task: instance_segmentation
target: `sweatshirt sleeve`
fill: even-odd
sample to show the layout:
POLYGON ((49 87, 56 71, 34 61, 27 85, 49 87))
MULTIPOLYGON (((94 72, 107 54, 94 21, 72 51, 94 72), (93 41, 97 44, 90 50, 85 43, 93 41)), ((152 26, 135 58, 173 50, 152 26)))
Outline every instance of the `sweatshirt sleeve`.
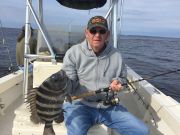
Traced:
POLYGON ((120 81, 121 84, 126 84, 127 82, 127 67, 123 61, 122 64, 120 75, 117 77, 112 79, 112 80, 116 80, 120 81))
POLYGON ((65 56, 63 60, 63 64, 62 69, 63 70, 67 73, 66 74, 68 77, 70 79, 68 85, 69 83, 69 91, 71 94, 76 90, 79 85, 79 83, 77 73, 75 59, 72 55, 71 49, 67 51, 65 56))

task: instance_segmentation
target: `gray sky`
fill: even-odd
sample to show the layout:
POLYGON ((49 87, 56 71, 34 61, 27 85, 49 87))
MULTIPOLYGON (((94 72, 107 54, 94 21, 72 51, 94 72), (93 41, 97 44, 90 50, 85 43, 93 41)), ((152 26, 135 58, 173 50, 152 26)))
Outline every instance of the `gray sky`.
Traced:
MULTIPOLYGON (((122 34, 129 35, 141 35, 171 37, 180 37, 180 0, 124 0, 124 5, 122 25, 122 34)), ((74 10, 61 6, 54 0, 44 0, 44 6, 45 23, 50 24, 66 24, 67 26, 72 25, 77 25, 81 24, 85 25, 90 17, 94 15, 100 14, 101 15, 105 15, 106 8, 100 9, 95 9, 88 11, 74 10)), ((19 28, 24 25, 25 19, 25 5, 26 0, 1 0, 0 5, 0 18, 3 24, 3 26, 8 27, 19 28)), ((37 0, 32 0, 36 4, 37 0)), ((33 24, 33 18, 31 18, 33 24)))

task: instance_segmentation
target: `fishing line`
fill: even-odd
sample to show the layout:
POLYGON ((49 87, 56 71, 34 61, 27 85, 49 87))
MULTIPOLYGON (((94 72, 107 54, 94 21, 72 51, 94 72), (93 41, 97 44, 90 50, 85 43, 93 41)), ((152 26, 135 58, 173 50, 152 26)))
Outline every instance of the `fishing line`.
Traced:
POLYGON ((162 76, 173 73, 179 72, 180 70, 180 69, 175 69, 177 70, 174 70, 162 73, 151 76, 139 79, 132 81, 131 81, 127 83, 122 84, 122 86, 126 86, 125 85, 134 83, 146 80, 149 80, 157 77, 162 76))

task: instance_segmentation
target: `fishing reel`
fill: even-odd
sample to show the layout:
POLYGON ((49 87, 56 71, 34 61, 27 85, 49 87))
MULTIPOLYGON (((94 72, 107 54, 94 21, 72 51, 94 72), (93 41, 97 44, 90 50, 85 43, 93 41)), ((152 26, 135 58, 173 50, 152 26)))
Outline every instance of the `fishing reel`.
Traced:
POLYGON ((108 105, 114 105, 112 106, 118 105, 120 101, 119 97, 118 97, 116 92, 112 92, 113 91, 109 92, 111 91, 106 91, 106 96, 104 101, 103 99, 103 105, 107 106, 108 105), (111 93, 111 96, 110 94, 111 93))
POLYGON ((107 99, 103 101, 103 105, 107 106, 108 105, 113 105, 114 106, 119 104, 120 100, 117 96, 116 98, 111 98, 107 100, 107 99))

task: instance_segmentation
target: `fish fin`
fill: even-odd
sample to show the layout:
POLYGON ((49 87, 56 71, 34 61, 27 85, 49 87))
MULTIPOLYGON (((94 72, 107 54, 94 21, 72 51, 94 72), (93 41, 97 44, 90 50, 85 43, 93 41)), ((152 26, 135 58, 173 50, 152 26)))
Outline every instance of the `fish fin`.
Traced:
POLYGON ((70 102, 71 103, 72 103, 72 99, 70 95, 68 94, 66 97, 66 101, 70 102))
POLYGON ((34 124, 38 124, 43 123, 45 122, 39 117, 37 113, 33 112, 34 113, 31 113, 30 119, 34 124))
POLYGON ((63 112, 67 112, 64 110, 63 108, 63 112))
POLYGON ((30 118, 31 121, 35 124, 44 123, 42 119, 38 116, 37 112, 36 103, 36 94, 37 88, 33 88, 35 89, 29 89, 27 95, 26 100, 27 98, 26 104, 27 102, 27 108, 29 108, 31 113, 30 118))
POLYGON ((64 113, 63 115, 64 110, 62 110, 59 115, 54 121, 57 123, 62 123, 64 120, 64 113))

